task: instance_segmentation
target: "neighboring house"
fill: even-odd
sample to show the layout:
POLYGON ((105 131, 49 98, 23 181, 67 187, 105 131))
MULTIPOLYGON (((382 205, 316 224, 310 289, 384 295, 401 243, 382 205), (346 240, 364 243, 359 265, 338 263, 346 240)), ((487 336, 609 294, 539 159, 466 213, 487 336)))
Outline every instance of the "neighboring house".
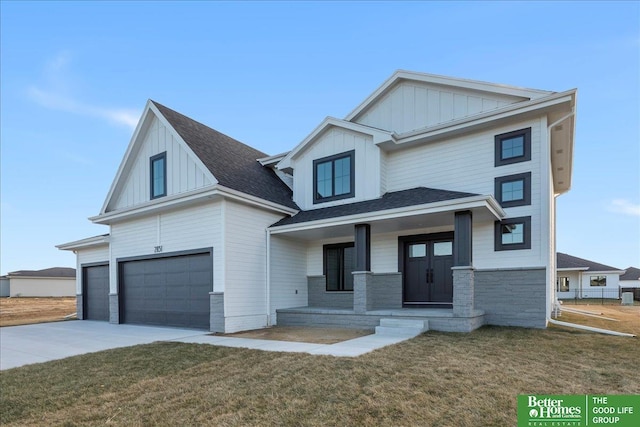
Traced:
POLYGON ((634 299, 640 300, 640 269, 633 267, 628 267, 623 275, 620 276, 620 283, 621 292, 629 291, 634 293, 634 299))
POLYGON ((605 298, 619 298, 619 290, 620 276, 625 272, 623 270, 566 254, 557 252, 557 271, 556 290, 558 299, 605 298))
POLYGON ((67 297, 76 295, 76 272, 74 268, 57 267, 40 270, 22 270, 8 273, 7 275, 2 277, 3 287, 3 291, 2 296, 21 297, 67 297))
POLYGON ((153 101, 148 102, 99 214, 90 220, 110 226, 109 234, 57 246, 77 253, 79 317, 117 322, 172 325, 231 332, 274 325, 328 325, 372 328, 384 317, 428 319, 431 330, 470 331, 484 324, 545 327, 555 300, 555 198, 570 189, 574 140, 576 89, 558 93, 398 70, 344 119, 327 118, 290 152, 271 157, 153 101))

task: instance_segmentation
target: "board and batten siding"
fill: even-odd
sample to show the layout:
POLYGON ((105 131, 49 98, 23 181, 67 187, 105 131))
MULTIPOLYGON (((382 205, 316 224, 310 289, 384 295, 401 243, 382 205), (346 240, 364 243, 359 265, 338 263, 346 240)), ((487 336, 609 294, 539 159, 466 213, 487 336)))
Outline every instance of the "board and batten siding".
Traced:
POLYGON ((166 151, 166 175, 167 195, 172 195, 194 190, 214 184, 207 171, 202 170, 192 153, 174 137, 174 131, 163 125, 161 121, 154 117, 146 133, 137 153, 132 153, 134 157, 134 162, 126 177, 116 203, 109 209, 114 210, 131 207, 150 200, 150 157, 166 151))
POLYGON ((270 236, 270 287, 271 291, 270 302, 270 314, 272 322, 276 323, 276 309, 308 306, 307 264, 307 242, 289 239, 277 236, 270 236))
POLYGON ((376 128, 395 132, 399 134, 448 122, 499 108, 526 99, 507 95, 490 94, 477 91, 451 88, 432 84, 426 84, 415 82, 402 82, 389 91, 382 99, 377 102, 359 117, 355 122, 376 128))
POLYGON ((111 236, 110 293, 117 294, 117 259, 127 257, 134 257, 151 255, 158 256, 173 252, 213 247, 213 279, 214 285, 212 291, 224 292, 224 275, 222 245, 222 221, 221 206, 222 202, 216 201, 201 205, 189 207, 113 224, 111 226, 111 236), (156 246, 161 246, 161 252, 155 253, 156 246))
POLYGON ((380 197, 381 193, 381 170, 380 149, 373 144, 372 136, 336 127, 331 127, 322 134, 312 145, 293 161, 292 165, 295 171, 294 186, 294 201, 304 210, 319 208, 355 202, 380 197), (315 204, 313 202, 313 161, 330 156, 347 152, 355 149, 355 196, 351 198, 315 204))
POLYGON ((224 213, 224 241, 225 263, 225 279, 227 284, 224 295, 225 317, 225 332, 229 333, 244 330, 261 328, 267 326, 266 285, 266 229, 271 225, 281 219, 284 215, 226 200, 223 205, 224 213))
POLYGON ((76 259, 76 294, 82 294, 82 267, 83 265, 100 263, 109 264, 109 247, 107 243, 105 245, 94 247, 78 249, 76 259))

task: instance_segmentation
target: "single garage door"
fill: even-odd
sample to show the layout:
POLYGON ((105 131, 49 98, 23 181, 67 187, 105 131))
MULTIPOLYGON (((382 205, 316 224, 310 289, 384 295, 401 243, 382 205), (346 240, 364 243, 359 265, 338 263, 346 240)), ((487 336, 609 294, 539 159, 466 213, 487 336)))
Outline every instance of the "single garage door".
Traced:
POLYGON ((156 325, 209 329, 210 320, 209 316, 210 310, 209 293, 212 289, 212 258, 210 253, 204 253, 149 259, 120 262, 120 314, 124 323, 156 325))
POLYGON ((89 320, 98 320, 109 321, 109 265, 99 265, 95 266, 83 267, 83 318, 89 320))

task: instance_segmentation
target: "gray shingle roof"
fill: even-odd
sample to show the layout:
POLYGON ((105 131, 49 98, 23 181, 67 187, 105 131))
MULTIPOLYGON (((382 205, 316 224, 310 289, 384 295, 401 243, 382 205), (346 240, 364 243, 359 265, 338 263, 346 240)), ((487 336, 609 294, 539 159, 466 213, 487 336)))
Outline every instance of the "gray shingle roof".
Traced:
POLYGON ((633 267, 629 267, 626 269, 626 273, 620 276, 620 280, 640 280, 640 269, 633 267))
POLYGON ((294 216, 285 218, 272 225, 272 227, 313 221, 371 212, 379 211, 437 202, 473 196, 478 196, 476 194, 436 189, 421 187, 412 189, 385 193, 381 198, 359 202, 304 211, 301 211, 294 216))
POLYGON ((621 269, 598 263, 566 254, 558 252, 557 255, 557 268, 568 269, 582 269, 586 268, 588 272, 589 271, 620 271, 621 269))
POLYGON ((76 270, 73 268, 59 267, 50 268, 39 270, 21 270, 7 273, 7 276, 15 277, 16 276, 41 277, 76 277, 76 270))
POLYGON ((151 101, 209 170, 223 186, 269 201, 295 209, 299 209, 292 199, 292 190, 277 177, 274 171, 261 165, 256 159, 267 157, 266 154, 236 140, 154 101, 151 101))

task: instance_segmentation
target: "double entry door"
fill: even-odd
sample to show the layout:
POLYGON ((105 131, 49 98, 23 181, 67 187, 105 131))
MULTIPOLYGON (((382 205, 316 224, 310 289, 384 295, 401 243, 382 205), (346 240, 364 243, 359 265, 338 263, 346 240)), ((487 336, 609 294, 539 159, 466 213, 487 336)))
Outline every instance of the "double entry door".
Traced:
POLYGON ((403 305, 408 306, 439 307, 451 307, 453 299, 453 277, 451 268, 453 264, 453 233, 439 233, 430 235, 408 236, 401 239, 403 271, 403 305))

